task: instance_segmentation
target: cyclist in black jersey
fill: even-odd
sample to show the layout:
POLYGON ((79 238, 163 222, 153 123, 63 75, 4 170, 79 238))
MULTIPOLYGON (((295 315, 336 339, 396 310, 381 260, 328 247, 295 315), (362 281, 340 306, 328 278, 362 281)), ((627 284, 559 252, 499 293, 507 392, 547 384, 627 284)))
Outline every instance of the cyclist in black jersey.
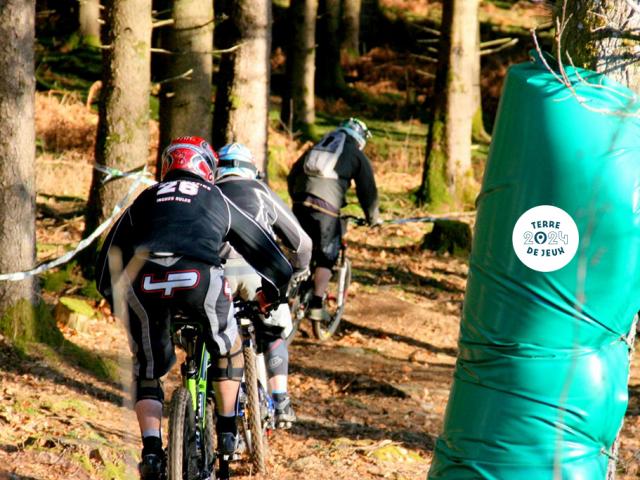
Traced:
POLYGON ((170 321, 172 314, 179 312, 200 323, 206 336, 206 345, 214 360, 211 379, 215 383, 218 447, 224 455, 234 453, 237 435, 235 409, 242 371, 233 365, 233 354, 241 349, 232 307, 231 289, 224 278, 220 250, 226 240, 261 274, 261 289, 257 298, 264 310, 270 304, 280 303, 292 273, 291 265, 268 233, 260 225, 225 196, 212 182, 217 163, 217 156, 206 141, 198 137, 181 137, 172 141, 162 154, 161 182, 142 192, 112 228, 102 248, 97 265, 97 287, 118 314, 125 317, 134 358, 133 373, 135 384, 133 395, 143 444, 140 474, 143 479, 159 479, 163 474, 164 458, 160 428, 164 395, 160 379, 176 361, 170 334, 170 321))
POLYGON ((345 195, 354 180, 357 197, 370 227, 379 224, 379 203, 376 183, 371 163, 362 151, 371 135, 365 123, 353 117, 344 121, 334 130, 326 134, 322 139, 295 162, 287 178, 289 193, 293 202, 293 212, 313 241, 314 293, 309 305, 307 316, 313 320, 327 320, 327 315, 323 307, 323 298, 332 274, 332 269, 338 258, 343 231, 339 217, 341 208, 346 204, 345 195))
MULTIPOLYGON (((288 206, 264 183, 257 179, 258 171, 251 152, 245 145, 232 143, 219 148, 219 163, 215 174, 216 184, 224 194, 274 236, 282 242, 284 250, 294 269, 294 276, 307 274, 311 256, 312 242, 300 225, 288 206)), ((287 382, 289 358, 287 344, 284 339, 292 329, 291 313, 287 302, 283 302, 261 325, 256 325, 259 352, 264 353, 269 386, 275 405, 275 425, 280 428, 289 428, 296 419, 289 395, 287 382)), ((260 285, 260 277, 256 272, 233 248, 225 247, 222 253, 226 259, 225 268, 225 277, 229 280, 233 292, 244 300, 253 300, 256 290, 260 285)))

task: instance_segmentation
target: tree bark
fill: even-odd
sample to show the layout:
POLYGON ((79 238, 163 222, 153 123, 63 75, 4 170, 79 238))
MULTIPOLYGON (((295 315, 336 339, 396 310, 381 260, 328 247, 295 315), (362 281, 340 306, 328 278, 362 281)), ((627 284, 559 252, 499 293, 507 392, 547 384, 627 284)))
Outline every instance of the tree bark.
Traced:
MULTIPOLYGON (((101 96, 95 154, 96 164, 127 171, 147 164, 149 152, 150 45, 151 33, 151 0, 108 0, 105 5, 107 14, 107 29, 106 36, 109 47, 103 51, 103 84, 101 96)), ((130 188, 128 180, 117 180, 102 184, 103 174, 94 170, 87 210, 85 236, 93 232, 97 226, 110 216, 118 203, 123 199, 130 188)), ((95 247, 83 257, 86 274, 91 274, 95 255, 95 247)))
MULTIPOLYGON (((572 15, 561 38, 560 46, 562 61, 566 64, 570 63, 569 57, 576 66, 585 68, 605 74, 610 78, 633 89, 636 93, 640 92, 640 63, 638 59, 637 48, 640 37, 640 9, 637 2, 630 2, 614 0, 566 0, 566 16, 572 15)), ((556 14, 561 16, 564 0, 557 0, 556 14)))
POLYGON ((454 0, 443 4, 439 66, 435 86, 435 98, 432 105, 431 125, 428 136, 422 183, 417 193, 418 203, 428 203, 437 208, 447 204, 454 207, 463 206, 473 200, 477 189, 471 165, 471 139, 473 111, 473 68, 476 49, 476 31, 467 27, 478 22, 478 0, 454 0))
POLYGON ((83 39, 83 43, 93 46, 97 46, 100 45, 100 0, 81 0, 79 3, 79 32, 83 39))
POLYGON ((186 135, 197 135, 211 142, 212 116, 211 112, 212 100, 212 58, 211 51, 213 47, 213 2, 197 0, 174 0, 172 14, 174 25, 168 33, 168 48, 172 53, 165 61, 164 80, 174 79, 162 84, 160 95, 160 136, 158 162, 163 150, 173 138, 186 135), (191 69, 191 74, 184 76, 191 69))
POLYGON ((304 136, 308 136, 312 126, 315 122, 315 37, 318 0, 292 0, 289 9, 289 25, 291 29, 291 35, 287 53, 286 78, 287 83, 281 109, 281 121, 292 131, 301 130, 304 136))
MULTIPOLYGON (((5 0, 0 6, 0 68, 3 73, 0 77, 0 160, 0 253, 0 273, 8 273, 28 270, 34 267, 36 255, 35 240, 35 125, 34 121, 35 87, 34 53, 35 33, 35 2, 23 0, 5 0)), ((36 283, 34 277, 28 277, 22 281, 0 281, 0 330, 14 340, 28 340, 34 323, 32 307, 36 301, 35 295, 36 283)))
POLYGON ((339 28, 340 24, 340 0, 319 0, 319 6, 318 31, 316 36, 318 45, 316 59, 316 87, 318 94, 328 98, 338 96, 346 90, 346 86, 340 60, 339 28))
POLYGON ((342 11, 342 21, 341 50, 345 53, 348 58, 354 58, 359 56, 360 52, 360 43, 359 39, 360 33, 360 17, 362 4, 361 0, 343 0, 342 11))
POLYGON ((476 43, 473 66, 473 82, 472 86, 473 90, 473 110, 474 114, 472 122, 472 140, 476 142, 488 143, 491 141, 491 137, 484 128, 482 101, 482 96, 481 81, 482 75, 481 66, 480 45, 481 41, 480 34, 480 23, 476 22, 476 43))
POLYGON ((235 49, 222 55, 219 72, 217 76, 217 89, 214 114, 213 145, 218 148, 227 143, 235 141, 246 145, 252 152, 259 169, 266 172, 267 162, 268 110, 269 99, 271 34, 271 0, 238 0, 230 3, 228 14, 230 24, 226 26, 229 34, 224 36, 219 43, 220 48, 235 49))

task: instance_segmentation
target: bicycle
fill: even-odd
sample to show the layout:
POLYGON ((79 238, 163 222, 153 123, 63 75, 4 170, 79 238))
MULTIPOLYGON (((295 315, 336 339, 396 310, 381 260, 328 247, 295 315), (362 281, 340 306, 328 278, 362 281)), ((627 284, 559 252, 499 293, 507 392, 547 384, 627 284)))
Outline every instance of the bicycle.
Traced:
MULTIPOLYGON (((343 315, 346 304, 348 290, 351 280, 351 263, 347 255, 347 243, 343 236, 338 259, 332 270, 332 275, 325 294, 325 308, 328 314, 328 319, 323 321, 312 320, 313 331, 316 338, 321 341, 327 341, 337 330, 343 315)), ((286 339, 287 345, 289 345, 297 332, 303 319, 306 318, 314 286, 313 277, 311 276, 297 284, 292 285, 289 291, 289 302, 292 318, 292 329, 286 339)), ((341 219, 342 233, 346 232, 346 224, 350 221, 359 226, 365 225, 366 221, 362 218, 345 214, 341 219)))
POLYGON ((246 443, 247 449, 253 465, 260 474, 266 474, 266 459, 268 455, 268 435, 275 425, 275 406, 268 392, 265 367, 262 353, 258 353, 256 341, 256 325, 260 324, 262 315, 257 302, 251 301, 235 300, 234 305, 236 309, 235 317, 238 323, 242 340, 242 350, 245 364, 243 381, 241 388, 238 417, 241 421, 240 426, 246 443))
POLYGON ((214 424, 214 400, 207 393, 207 373, 210 362, 210 356, 206 348, 201 326, 189 321, 185 315, 175 314, 172 321, 172 338, 174 344, 186 352, 186 357, 180 368, 183 382, 173 393, 169 409, 169 432, 167 462, 167 480, 207 480, 215 477, 215 463, 216 457, 213 441, 215 429, 214 424))

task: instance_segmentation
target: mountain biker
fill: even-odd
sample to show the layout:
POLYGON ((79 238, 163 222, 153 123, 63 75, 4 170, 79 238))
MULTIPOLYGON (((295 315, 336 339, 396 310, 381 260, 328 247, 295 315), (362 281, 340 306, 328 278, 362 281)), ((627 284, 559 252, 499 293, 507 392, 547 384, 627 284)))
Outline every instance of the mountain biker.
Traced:
POLYGON ((278 303, 285 291, 292 272, 291 266, 269 234, 244 213, 213 184, 217 156, 205 140, 198 137, 181 137, 172 141, 162 154, 161 182, 142 192, 111 229, 99 256, 97 268, 97 286, 116 312, 125 317, 133 355, 134 401, 143 444, 140 474, 143 479, 162 479, 165 462, 160 429, 164 394, 160 380, 175 362, 175 354, 170 335, 170 320, 173 313, 179 312, 200 323, 205 333, 205 342, 212 356, 212 381, 216 397, 218 449, 224 454, 232 454, 237 445, 236 404, 241 376, 234 363, 241 346, 232 307, 230 289, 225 279, 219 254, 222 243, 226 240, 261 274, 261 288, 258 300, 264 310, 269 303, 278 303))
POLYGON ((346 206, 346 193, 354 179, 356 187, 356 194, 367 221, 371 226, 379 224, 379 203, 376 184, 371 163, 362 151, 371 135, 365 123, 355 118, 349 118, 339 124, 336 129, 326 134, 322 139, 295 162, 287 178, 289 193, 293 202, 293 211, 296 216, 313 241, 314 290, 307 315, 311 320, 326 320, 328 316, 323 306, 323 298, 332 274, 332 269, 338 258, 343 232, 339 216, 341 207, 346 206))
MULTIPOLYGON (((224 194, 249 215, 266 230, 273 234, 284 245, 283 249, 294 269, 294 277, 306 274, 311 256, 312 242, 286 204, 264 183, 257 179, 258 171, 251 151, 244 145, 237 143, 230 143, 219 149, 219 163, 215 174, 216 184, 224 194)), ((262 325, 256 325, 258 346, 258 350, 264 353, 269 385, 275 404, 275 416, 276 426, 280 428, 288 428, 296 419, 288 393, 287 383, 289 359, 287 345, 283 337, 290 332, 292 325, 291 313, 286 302, 271 312, 262 325)), ((244 300, 254 300, 256 290, 260 285, 260 277, 233 248, 225 247, 221 253, 226 259, 225 268, 225 277, 229 280, 232 291, 244 300)))

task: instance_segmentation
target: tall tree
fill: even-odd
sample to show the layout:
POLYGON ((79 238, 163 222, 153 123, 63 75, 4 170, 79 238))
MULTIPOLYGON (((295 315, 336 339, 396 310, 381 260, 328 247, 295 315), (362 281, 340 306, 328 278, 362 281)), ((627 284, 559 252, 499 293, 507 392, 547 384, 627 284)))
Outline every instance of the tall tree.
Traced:
POLYGON ((318 0, 292 0, 289 9, 289 25, 291 29, 291 34, 287 50, 286 79, 287 83, 283 97, 281 113, 281 121, 294 131, 301 130, 304 135, 309 135, 312 126, 315 122, 315 37, 318 0))
POLYGON ((453 0, 443 3, 439 64, 435 84, 435 92, 431 110, 431 124, 427 140, 427 146, 421 186, 417 193, 418 202, 438 207, 445 205, 457 206, 472 201, 477 191, 477 186, 473 176, 471 161, 471 142, 472 120, 474 112, 473 91, 469 86, 473 84, 474 63, 477 52, 475 28, 468 28, 469 25, 478 25, 478 0, 453 0))
POLYGON ((362 0, 343 0, 342 9, 341 44, 341 50, 345 53, 347 57, 353 58, 358 56, 360 52, 360 20, 362 0))
POLYGON ((85 44, 96 46, 100 45, 100 12, 101 8, 100 4, 100 0, 81 0, 79 3, 79 32, 85 44))
POLYGON ((556 4, 556 18, 565 23, 556 44, 560 49, 563 62, 568 63, 572 62, 577 66, 600 72, 640 93, 640 64, 637 53, 640 27, 640 6, 637 1, 591 0, 558 0, 556 4))
MULTIPOLYGON (((105 4, 106 16, 106 47, 103 51, 103 76, 95 154, 96 164, 121 170, 125 172, 147 164, 149 152, 150 45, 151 35, 151 0, 108 0, 105 4)), ((85 223, 85 237, 93 232, 98 225, 111 215, 114 208, 126 195, 130 187, 129 181, 115 180, 102 185, 103 174, 94 170, 85 223)), ((96 249, 87 253, 84 259, 87 274, 91 272, 96 249)))
POLYGON ((213 1, 174 0, 172 11, 173 25, 167 32, 169 39, 167 47, 171 54, 165 56, 166 67, 164 71, 166 77, 160 92, 160 137, 159 154, 172 138, 185 135, 196 135, 211 141, 212 117, 211 113, 212 101, 212 57, 211 52, 213 44, 213 1))
MULTIPOLYGON (((640 93, 640 66, 637 53, 640 28, 640 6, 637 2, 589 0, 557 0, 555 12, 556 24, 560 26, 556 33, 555 45, 557 57, 565 64, 569 63, 605 74, 610 78, 628 87, 636 93, 640 93)), ((619 433, 608 465, 607 480, 616 478, 616 465, 619 442, 619 433)), ((630 333, 631 343, 636 334, 635 321, 630 333)), ((630 349, 630 357, 634 354, 630 349)))
POLYGON ((235 0, 225 6, 228 17, 225 35, 216 35, 222 48, 230 51, 222 54, 219 72, 217 76, 217 89, 214 114, 213 145, 217 148, 231 141, 243 143, 252 151, 259 169, 266 172, 267 158, 268 115, 272 12, 271 11, 271 0, 235 0))
POLYGON ((340 51, 339 32, 341 16, 341 0, 319 0, 317 32, 316 36, 318 45, 316 59, 316 87, 318 94, 327 97, 338 96, 347 89, 340 60, 340 51))
MULTIPOLYGON (((0 164, 0 264, 0 272, 7 273, 28 270, 34 266, 36 254, 35 245, 35 127, 34 119, 35 87, 34 53, 35 31, 35 0, 6 0, 0 3, 0 66, 3 73, 0 77, 0 164)), ((12 338, 21 339, 29 336, 29 331, 34 319, 31 307, 35 302, 35 281, 32 276, 20 281, 0 281, 0 330, 12 338)))

